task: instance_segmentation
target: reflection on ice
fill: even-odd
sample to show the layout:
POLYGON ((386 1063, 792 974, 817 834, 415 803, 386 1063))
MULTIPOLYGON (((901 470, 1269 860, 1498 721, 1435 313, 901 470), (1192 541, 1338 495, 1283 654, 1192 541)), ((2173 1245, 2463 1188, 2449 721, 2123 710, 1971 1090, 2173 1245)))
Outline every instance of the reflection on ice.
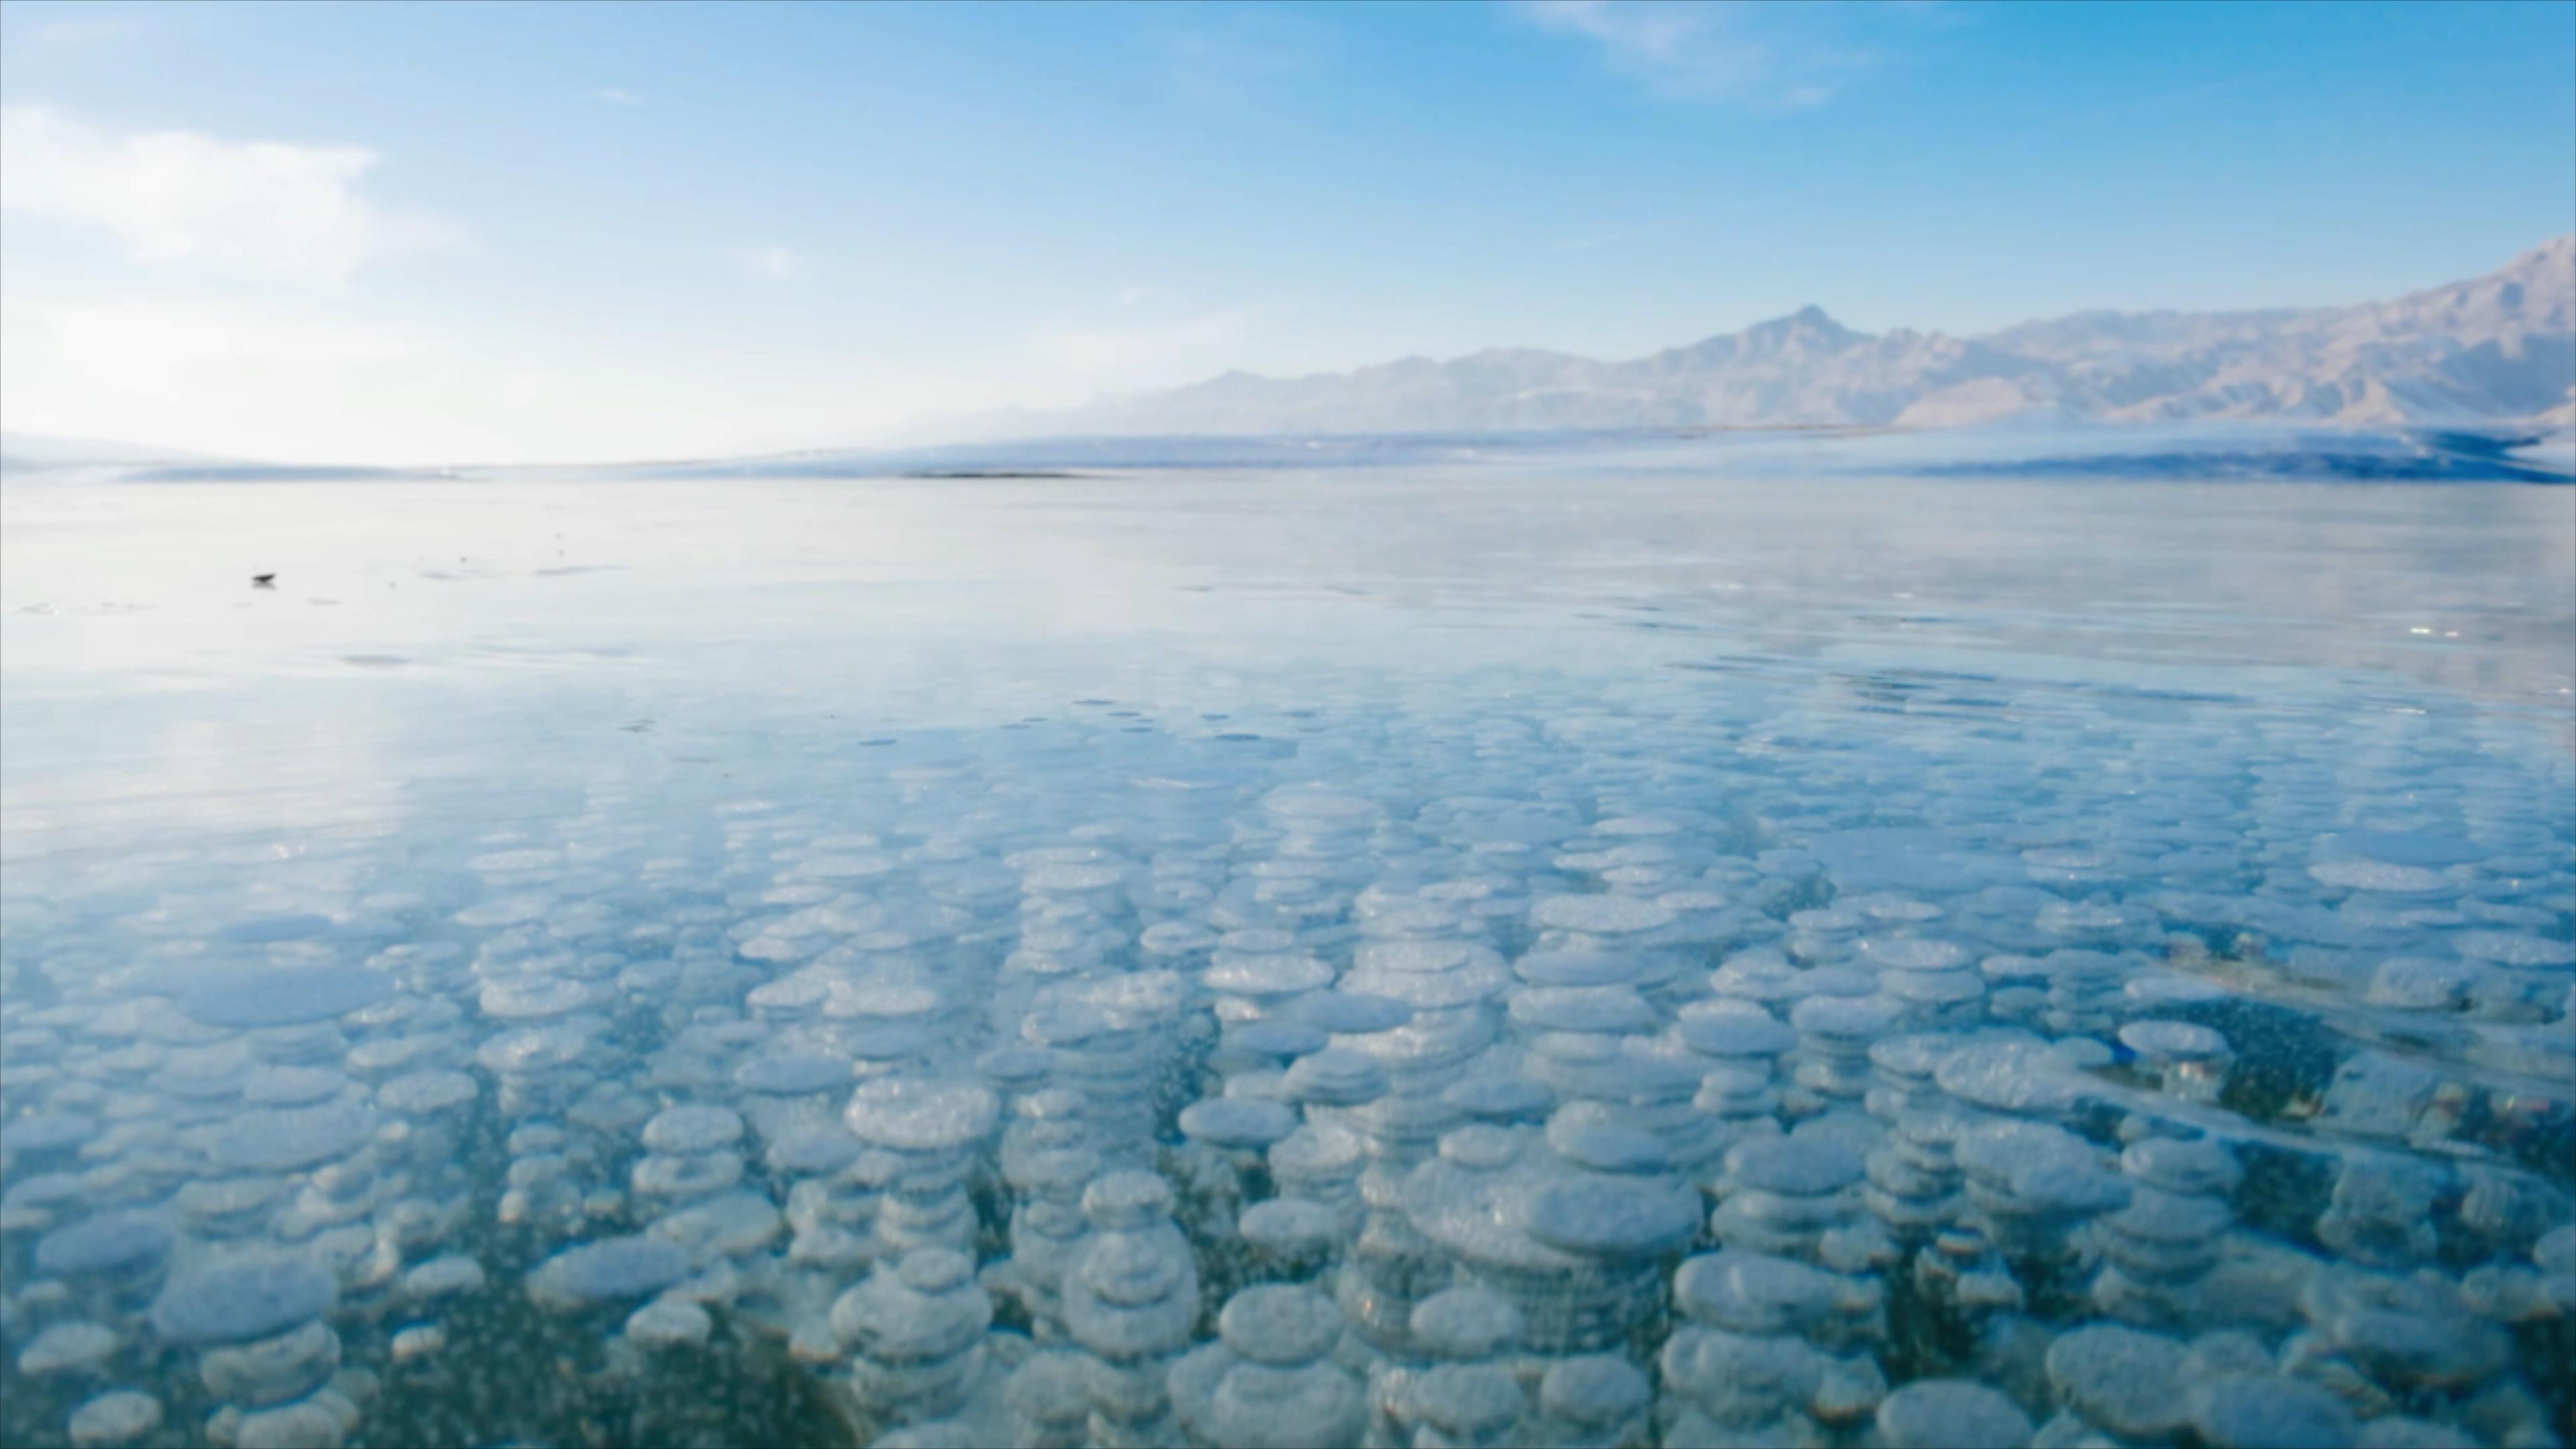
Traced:
MULTIPOLYGON (((1553 492, 1501 481, 1449 551, 1367 553, 1374 603, 1324 591, 1340 564, 1287 568, 1227 531, 1262 601, 1226 604, 1133 524, 1187 531, 1183 498, 1120 485, 851 502, 784 486, 732 499, 775 527, 870 506, 929 546, 914 584, 783 555, 785 579, 657 577, 691 602, 646 649, 605 648, 637 570, 491 584, 435 669, 305 677, 416 615, 177 643, 139 632, 90 657, 60 615, 11 615, 0 939, 0 1437, 11 1443, 870 1442, 893 1444, 2542 1444, 2567 1438, 2576 1307, 2576 842, 2563 661, 2529 645, 2565 621, 2565 560, 2517 530, 2532 514, 2441 515, 2494 561, 2441 606, 2489 644, 2443 654, 2307 603, 2277 575, 2283 535, 2198 538, 2230 622, 2150 619, 2097 533, 2136 522, 2137 499, 2026 495, 2046 548, 2001 544, 1986 573, 1915 554, 1747 562, 1742 541, 1658 531, 1673 496, 1631 490, 1558 537, 1553 492), (1002 553, 1059 535, 1080 618, 1019 616, 1016 587, 937 541, 981 509, 1002 553), (157 689, 205 648, 362 744, 269 739, 260 702, 194 681, 186 726, 157 689), (1889 624, 1841 590, 1835 566, 1949 588, 1889 624), (230 741, 122 787, 118 747, 230 741), (1905 673, 1912 632, 1976 671, 1905 673), (531 641, 590 662, 547 672, 502 661, 531 641), (2040 573, 2098 555, 2102 596, 2040 573), (1763 602, 1702 586, 1732 568, 1763 602)), ((1364 525, 1319 517, 1309 493, 1234 479, 1287 532, 1377 549, 1364 525)), ((1734 521, 1757 538, 1809 538, 1795 505, 1759 498, 1734 521)))

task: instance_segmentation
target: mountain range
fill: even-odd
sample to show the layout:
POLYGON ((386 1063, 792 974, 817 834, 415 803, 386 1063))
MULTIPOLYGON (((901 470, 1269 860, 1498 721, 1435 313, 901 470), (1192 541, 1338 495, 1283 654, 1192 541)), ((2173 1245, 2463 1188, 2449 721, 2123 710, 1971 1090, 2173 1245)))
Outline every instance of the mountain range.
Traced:
POLYGON ((1059 413, 1012 410, 951 420, 932 431, 944 439, 1044 436, 1323 434, 1569 429, 1867 426, 1944 427, 2006 420, 2144 422, 2277 417, 2347 425, 2514 420, 2563 425, 2576 420, 2576 233, 2528 250, 2491 274, 2372 304, 2221 312, 2087 312, 1968 337, 1901 329, 1872 335, 1846 328, 1815 307, 1635 360, 1605 361, 1538 349, 1491 349, 1444 362, 1418 356, 1349 372, 1277 378, 1236 371, 1181 388, 1116 396, 1059 413))
MULTIPOLYGON (((1846 328, 1815 307, 1632 361, 1603 361, 1538 349, 1491 349, 1444 362, 1417 357, 1353 371, 1277 378, 1236 371, 1189 386, 1113 397, 1065 411, 1008 410, 940 420, 867 445, 733 460, 725 466, 858 470, 948 466, 953 448, 1024 440, 1257 439, 1750 428, 1935 428, 1985 424, 2185 423, 2244 419, 2362 428, 2489 423, 2576 428, 2576 233, 2528 250, 2491 274, 2373 304, 2219 312, 2087 312, 1969 337, 1901 329, 1872 335, 1846 328)), ((0 473, 109 472, 179 476, 349 476, 349 468, 279 468, 107 441, 0 432, 0 473)), ((1061 462, 1089 453, 1039 450, 1030 457, 1061 462)))

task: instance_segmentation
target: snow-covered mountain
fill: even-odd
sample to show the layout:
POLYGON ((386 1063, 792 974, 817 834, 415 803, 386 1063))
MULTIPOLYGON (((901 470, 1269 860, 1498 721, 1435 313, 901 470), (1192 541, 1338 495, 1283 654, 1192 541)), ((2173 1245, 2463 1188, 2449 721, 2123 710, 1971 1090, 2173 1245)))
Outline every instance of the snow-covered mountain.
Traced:
POLYGON ((1527 429, 1831 425, 1949 426, 2008 418, 2135 421, 2281 417, 2350 424, 2525 419, 2566 422, 2576 410, 2576 234, 2523 253, 2492 274, 2380 303, 2343 307, 2202 313, 2085 313, 1967 338, 1902 330, 1873 335, 1847 330, 1816 307, 1645 358, 1608 362, 1540 350, 1491 350, 1445 362, 1418 357, 1344 373, 1278 379, 1234 371, 1195 385, 1110 399, 1061 413, 1016 412, 959 420, 940 431, 949 437, 1457 432, 1527 429))

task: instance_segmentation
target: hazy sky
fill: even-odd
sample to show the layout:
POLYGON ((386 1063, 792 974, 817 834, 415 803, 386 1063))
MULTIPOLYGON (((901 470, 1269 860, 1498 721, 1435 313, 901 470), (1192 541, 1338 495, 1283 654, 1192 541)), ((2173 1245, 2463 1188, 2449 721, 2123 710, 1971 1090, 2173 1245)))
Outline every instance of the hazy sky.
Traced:
POLYGON ((1226 370, 1301 372, 1510 344, 1632 356, 1817 303, 1851 326, 1975 330, 2080 308, 2210 307, 2358 301, 2476 274, 2576 223, 2576 4, 2112 4, 1090 6, 74 5, 0 4, 0 424, 288 460, 449 461, 668 456, 857 440, 928 413, 1051 404, 1226 370))

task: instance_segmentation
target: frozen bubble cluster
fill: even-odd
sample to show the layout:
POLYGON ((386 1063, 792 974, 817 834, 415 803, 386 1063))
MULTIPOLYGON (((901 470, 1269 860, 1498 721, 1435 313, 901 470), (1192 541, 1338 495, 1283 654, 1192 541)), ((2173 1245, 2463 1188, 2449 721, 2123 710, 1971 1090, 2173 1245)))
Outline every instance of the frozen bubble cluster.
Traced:
POLYGON ((555 765, 493 810, 438 806, 401 829, 176 835, 150 849, 12 857, 0 989, 0 1443, 264 1446, 530 1442, 1185 1446, 1948 1446, 2567 1445, 2576 1371, 2576 782, 2563 732, 2480 711, 2259 709, 2227 696, 1753 663, 1641 681, 1459 668, 1235 703, 1175 672, 1118 700, 1073 693, 1022 720, 861 745, 822 716, 727 740, 723 772, 622 749, 555 765))

